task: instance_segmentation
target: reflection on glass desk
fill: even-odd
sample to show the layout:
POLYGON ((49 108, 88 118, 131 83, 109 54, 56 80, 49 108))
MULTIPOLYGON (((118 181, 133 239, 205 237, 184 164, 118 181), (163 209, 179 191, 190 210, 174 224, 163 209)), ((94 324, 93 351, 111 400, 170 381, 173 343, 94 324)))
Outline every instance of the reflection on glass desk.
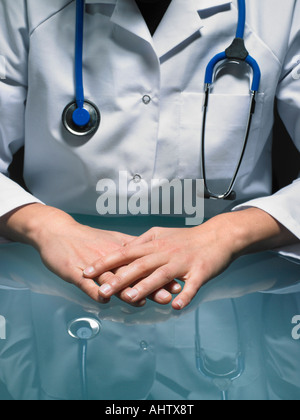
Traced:
MULTIPOLYGON (((13 243, 0 246, 0 400, 198 400, 299 400, 300 394, 300 266, 284 259, 272 252, 244 257, 237 261, 223 274, 202 288, 190 306, 181 312, 174 311, 170 306, 161 306, 149 301, 144 308, 133 308, 114 297, 107 306, 94 302, 75 287, 64 282, 49 272, 42 264, 36 251, 28 246, 13 243)), ((114 229, 138 235, 154 225, 167 226, 183 226, 183 221, 175 219, 131 218, 106 220, 92 217, 77 217, 80 222, 104 229, 114 229)))

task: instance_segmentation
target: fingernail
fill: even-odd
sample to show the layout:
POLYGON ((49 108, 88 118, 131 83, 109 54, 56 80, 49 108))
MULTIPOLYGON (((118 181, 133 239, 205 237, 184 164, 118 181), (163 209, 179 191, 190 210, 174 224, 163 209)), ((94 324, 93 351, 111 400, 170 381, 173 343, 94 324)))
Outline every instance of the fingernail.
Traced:
POLYGON ((182 309, 184 307, 184 303, 181 299, 177 299, 179 300, 175 300, 177 301, 173 303, 178 307, 178 309, 182 309))
POLYGON ((112 288, 109 284, 105 284, 101 286, 99 290, 102 294, 107 295, 111 293, 112 292, 112 288))
POLYGON ((178 283, 173 286, 173 290, 175 293, 179 291, 181 291, 181 287, 178 283))
POLYGON ((85 269, 83 273, 84 275, 89 276, 95 274, 95 268, 93 267, 89 267, 85 269))
POLYGON ((132 289, 127 292, 126 291, 126 295, 130 298, 129 299, 133 300, 134 299, 138 296, 138 291, 136 289, 132 289))
POLYGON ((163 300, 164 300, 170 297, 170 294, 165 290, 161 290, 158 292, 157 293, 155 297, 160 299, 163 300))

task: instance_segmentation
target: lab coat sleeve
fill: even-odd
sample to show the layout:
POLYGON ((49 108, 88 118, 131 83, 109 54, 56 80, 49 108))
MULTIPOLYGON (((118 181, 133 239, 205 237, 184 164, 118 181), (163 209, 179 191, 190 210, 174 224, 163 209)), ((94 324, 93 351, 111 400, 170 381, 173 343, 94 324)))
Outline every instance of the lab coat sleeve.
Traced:
MULTIPOLYGON (((294 17, 289 40, 289 44, 283 67, 281 78, 277 92, 278 109, 280 116, 286 127, 298 150, 300 151, 300 2, 295 2, 294 17)), ((253 200, 243 205, 236 208, 237 210, 249 207, 255 207, 263 210, 272 216, 295 235, 299 240, 296 245, 277 250, 282 256, 295 258, 300 264, 300 178, 293 182, 293 183, 272 196, 253 200)))
POLYGON ((0 0, 0 217, 17 208, 24 205, 40 201, 27 192, 14 182, 8 178, 8 169, 14 153, 24 145, 25 123, 25 104, 27 92, 27 61, 29 41, 29 36, 26 15, 26 0, 16 0, 12 1, 0 0))

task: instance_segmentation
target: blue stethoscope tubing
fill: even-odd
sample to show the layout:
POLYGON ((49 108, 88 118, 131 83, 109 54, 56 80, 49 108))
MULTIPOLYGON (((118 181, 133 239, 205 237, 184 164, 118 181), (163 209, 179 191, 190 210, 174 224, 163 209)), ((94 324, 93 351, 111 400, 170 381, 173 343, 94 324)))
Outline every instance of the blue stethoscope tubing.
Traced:
MULTIPOLYGON (((235 39, 244 40, 245 27, 246 23, 246 4, 245 0, 238 0, 238 23, 237 28, 236 35, 235 39)), ((212 58, 208 65, 206 69, 205 80, 205 84, 211 85, 213 82, 214 72, 216 65, 220 62, 228 59, 228 53, 225 51, 218 54, 212 58)), ((253 70, 253 79, 251 89, 254 92, 258 92, 260 84, 261 77, 261 73, 260 68, 256 60, 248 54, 244 60, 253 70)), ((242 60, 242 58, 236 57, 236 59, 242 60)))
POLYGON ((202 158, 202 176, 204 181, 205 191, 205 197, 215 199, 224 199, 233 200, 237 197, 233 190, 245 153, 251 128, 251 125, 256 106, 256 98, 259 90, 261 79, 261 71, 257 62, 248 52, 245 46, 244 37, 246 22, 246 0, 238 0, 238 22, 236 36, 231 46, 224 51, 214 56, 210 61, 207 66, 205 74, 205 85, 204 89, 205 93, 205 97, 203 109, 202 136, 201 154, 202 158), (206 170, 205 141, 206 124, 209 98, 210 93, 213 82, 216 67, 219 63, 228 61, 226 60, 246 62, 252 69, 253 73, 253 78, 250 93, 251 100, 250 105, 247 125, 242 149, 239 161, 235 169, 234 174, 226 191, 222 194, 212 192, 208 185, 206 170))
MULTIPOLYGON (((84 108, 84 97, 83 74, 83 42, 84 20, 84 8, 85 4, 84 0, 76 0, 76 37, 75 44, 76 42, 75 57, 75 71, 76 93, 76 98, 77 110, 80 110, 80 114, 84 108)), ((83 121, 77 121, 76 112, 73 115, 73 121, 80 126, 81 122, 84 125, 88 123, 90 119, 88 111, 83 118, 83 121)))
POLYGON ((84 30, 85 0, 76 0, 76 24, 75 47, 75 100, 68 104, 64 110, 62 118, 64 127, 72 134, 78 136, 90 136, 98 130, 101 119, 101 115, 97 106, 93 102, 85 100, 83 77, 83 50, 84 30))

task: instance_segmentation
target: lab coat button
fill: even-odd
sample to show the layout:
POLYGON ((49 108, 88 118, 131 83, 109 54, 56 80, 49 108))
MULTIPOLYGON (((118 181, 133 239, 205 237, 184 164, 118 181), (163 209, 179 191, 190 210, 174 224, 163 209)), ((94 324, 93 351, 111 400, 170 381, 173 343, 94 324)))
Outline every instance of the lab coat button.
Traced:
POLYGON ((140 347, 142 351, 147 351, 149 346, 147 342, 143 340, 143 341, 140 342, 140 347))
POLYGON ((136 184, 140 183, 142 179, 141 175, 137 174, 136 173, 133 177, 134 184, 135 182, 136 184))
POLYGON ((151 98, 149 95, 144 95, 142 99, 142 100, 145 105, 149 105, 152 99, 151 98))

